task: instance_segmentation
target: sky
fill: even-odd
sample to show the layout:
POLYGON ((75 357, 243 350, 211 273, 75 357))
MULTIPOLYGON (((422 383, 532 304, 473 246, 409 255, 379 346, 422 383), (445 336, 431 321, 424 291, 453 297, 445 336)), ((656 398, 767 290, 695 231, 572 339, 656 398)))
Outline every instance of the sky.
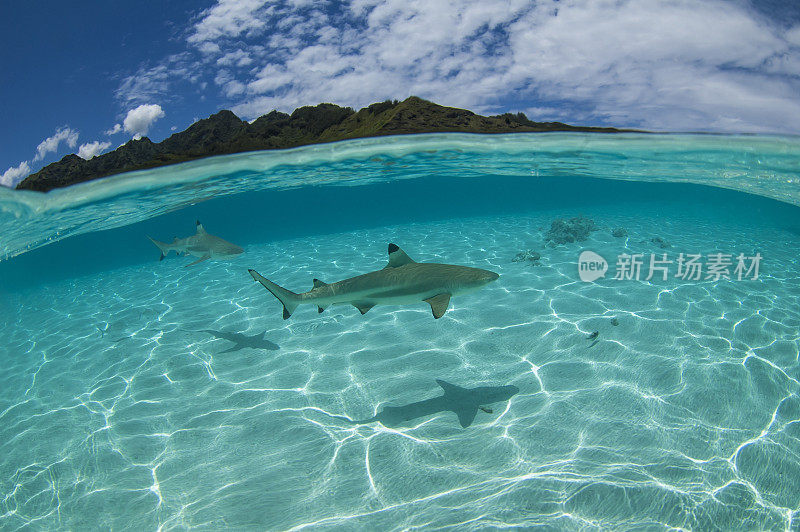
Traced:
POLYGON ((29 0, 0 2, 0 185, 13 186, 29 174, 73 152, 88 159, 144 135, 157 142, 222 109, 232 109, 239 117, 250 121, 272 110, 290 112, 300 106, 329 102, 358 109, 374 102, 416 95, 443 105, 465 108, 484 114, 522 111, 532 120, 670 131, 800 134, 800 2, 793 0, 232 0, 161 0, 64 2, 29 0))

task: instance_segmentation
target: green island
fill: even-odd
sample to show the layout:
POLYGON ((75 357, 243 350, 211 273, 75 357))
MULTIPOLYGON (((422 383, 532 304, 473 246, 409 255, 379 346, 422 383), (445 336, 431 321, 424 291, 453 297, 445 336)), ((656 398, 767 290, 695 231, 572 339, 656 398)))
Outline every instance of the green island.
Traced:
POLYGON ((244 121, 228 110, 222 110, 208 118, 199 120, 182 132, 176 133, 158 144, 145 137, 132 140, 110 152, 85 160, 74 154, 70 154, 30 175, 15 188, 42 192, 120 173, 169 165, 211 156, 261 150, 280 149, 359 138, 389 135, 447 132, 476 133, 504 133, 569 131, 615 133, 624 129, 574 126, 558 122, 533 122, 522 113, 482 116, 468 110, 443 106, 412 96, 403 101, 389 100, 370 105, 358 111, 328 103, 297 108, 292 114, 273 111, 251 122, 244 121))

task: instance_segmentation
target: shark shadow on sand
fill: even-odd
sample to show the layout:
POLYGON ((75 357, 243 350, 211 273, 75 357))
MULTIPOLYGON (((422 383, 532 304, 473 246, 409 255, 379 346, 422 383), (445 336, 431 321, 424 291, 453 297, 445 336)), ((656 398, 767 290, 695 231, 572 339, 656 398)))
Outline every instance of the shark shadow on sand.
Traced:
POLYGON ((446 411, 454 412, 457 416, 462 427, 466 428, 472 424, 479 409, 487 413, 493 412, 487 405, 498 402, 506 401, 519 392, 519 388, 513 385, 499 386, 489 386, 473 388, 463 388, 438 379, 436 381, 445 393, 441 396, 397 407, 388 406, 375 416, 371 418, 360 420, 354 420, 340 416, 332 416, 338 419, 354 424, 363 424, 378 422, 388 427, 400 426, 415 419, 446 411))
POLYGON ((230 347, 218 353, 219 354, 232 352, 247 348, 259 350, 279 350, 280 346, 265 338, 266 332, 260 333, 253 335, 248 335, 241 333, 233 332, 217 331, 208 329, 195 331, 209 334, 215 338, 233 343, 230 347))

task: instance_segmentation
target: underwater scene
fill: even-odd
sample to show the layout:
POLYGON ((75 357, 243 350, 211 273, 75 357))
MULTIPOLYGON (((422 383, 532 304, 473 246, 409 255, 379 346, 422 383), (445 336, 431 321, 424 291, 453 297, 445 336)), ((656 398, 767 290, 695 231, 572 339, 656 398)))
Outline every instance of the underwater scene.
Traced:
POLYGON ((536 528, 547 530, 798 530, 800 518, 800 137, 554 133, 494 135, 440 134, 386 137, 216 157, 105 178, 46 193, 0 189, 0 529, 235 530, 362 530, 536 528))

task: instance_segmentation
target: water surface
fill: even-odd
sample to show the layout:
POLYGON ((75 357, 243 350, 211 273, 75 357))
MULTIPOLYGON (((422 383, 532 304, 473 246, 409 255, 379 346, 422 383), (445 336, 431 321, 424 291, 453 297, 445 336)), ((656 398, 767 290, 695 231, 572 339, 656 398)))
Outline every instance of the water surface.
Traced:
POLYGON ((45 194, 3 192, 0 278, 0 522, 0 528, 266 529, 544 526, 559 529, 792 529, 800 516, 800 412, 798 350, 800 343, 800 141, 794 138, 575 134, 480 136, 455 134, 370 139, 284 151, 233 155, 105 179, 45 194), (354 307, 299 308, 289 321, 281 319, 281 305, 246 273, 251 267, 286 288, 304 292, 315 278, 334 281, 385 266, 387 243, 396 242, 415 260, 470 265, 499 272, 500 280, 472 294, 454 298, 445 317, 434 321, 428 306, 376 307, 362 317, 354 307), (763 255, 758 278, 614 280, 617 255, 718 254, 763 255), (463 428, 451 411, 418 418, 401 427, 344 422, 441 395, 436 378, 465 387, 515 385, 521 391, 463 428), (191 233, 197 218, 211 232, 246 248, 239 258, 184 268, 190 258, 159 259, 146 234, 164 240, 191 233), (584 241, 552 247, 544 240, 552 220, 580 215, 593 219, 598 228, 584 241), (578 279, 577 255, 591 249, 610 262, 607 277, 588 284, 578 279), (539 263, 512 260, 527 249, 541 254, 539 263))

